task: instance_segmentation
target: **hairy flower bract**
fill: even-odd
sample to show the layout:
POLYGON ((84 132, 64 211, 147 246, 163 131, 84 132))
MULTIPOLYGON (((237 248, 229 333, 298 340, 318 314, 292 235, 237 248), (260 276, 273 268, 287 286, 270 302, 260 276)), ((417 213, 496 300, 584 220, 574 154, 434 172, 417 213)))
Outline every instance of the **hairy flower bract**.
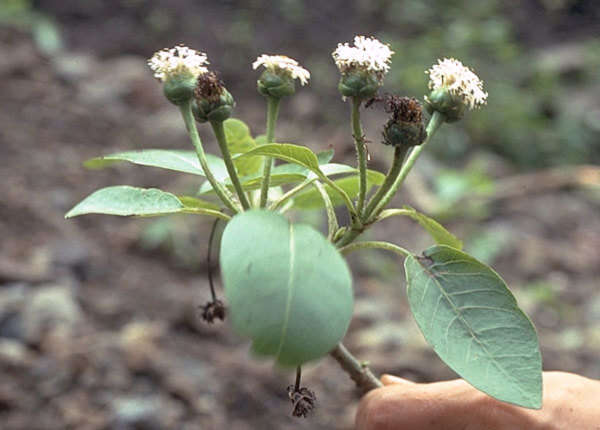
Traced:
POLYGON ((288 75, 294 79, 298 79, 302 85, 307 84, 310 77, 309 71, 300 66, 298 62, 295 60, 286 56, 280 55, 269 55, 263 54, 256 59, 253 63, 252 66, 255 71, 259 66, 264 66, 268 70, 274 73, 281 72, 288 75))
POLYGON ((154 77, 164 82, 169 78, 175 76, 186 75, 195 78, 209 71, 204 65, 209 64, 206 54, 182 45, 171 48, 167 48, 157 52, 148 60, 148 64, 154 73, 154 77))

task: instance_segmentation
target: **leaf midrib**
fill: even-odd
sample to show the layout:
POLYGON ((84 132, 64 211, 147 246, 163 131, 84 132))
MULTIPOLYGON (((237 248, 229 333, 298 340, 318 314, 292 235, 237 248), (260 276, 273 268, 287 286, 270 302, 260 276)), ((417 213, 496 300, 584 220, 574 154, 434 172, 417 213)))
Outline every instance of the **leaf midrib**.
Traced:
POLYGON ((290 222, 289 227, 289 274, 287 286, 287 292, 286 305, 279 344, 276 355, 276 359, 279 360, 280 355, 284 345, 287 334, 288 325, 290 320, 291 308, 295 284, 294 285, 295 253, 295 241, 293 225, 290 222))

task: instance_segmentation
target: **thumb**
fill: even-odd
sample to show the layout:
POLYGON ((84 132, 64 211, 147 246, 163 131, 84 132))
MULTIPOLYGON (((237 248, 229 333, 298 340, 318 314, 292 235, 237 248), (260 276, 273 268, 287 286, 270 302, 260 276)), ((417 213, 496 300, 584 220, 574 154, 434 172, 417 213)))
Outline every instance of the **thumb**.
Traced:
POLYGON ((396 376, 384 374, 381 378, 381 382, 382 382, 384 386, 393 385, 415 385, 415 383, 406 379, 401 378, 396 376))

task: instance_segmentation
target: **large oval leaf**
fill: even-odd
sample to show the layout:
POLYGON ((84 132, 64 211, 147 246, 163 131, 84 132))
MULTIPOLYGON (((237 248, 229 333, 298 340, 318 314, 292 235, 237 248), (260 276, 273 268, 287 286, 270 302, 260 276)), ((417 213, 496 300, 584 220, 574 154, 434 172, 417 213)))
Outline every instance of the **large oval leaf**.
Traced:
MULTIPOLYGON (((154 149, 131 151, 117 153, 90 159, 83 164, 90 169, 99 169, 107 167, 119 162, 129 162, 134 164, 162 168, 175 171, 205 176, 194 151, 154 149)), ((206 154, 207 161, 210 168, 213 173, 218 180, 223 180, 228 177, 227 171, 224 163, 222 159, 212 154, 206 154)))
POLYGON ((409 256, 405 262, 409 303, 419 327, 427 340, 442 359, 463 378, 480 390, 500 400, 530 408, 540 408, 542 400, 542 381, 541 356, 537 337, 533 324, 519 308, 513 296, 502 279, 491 269, 467 254, 447 246, 439 245, 427 249, 422 256, 409 256))
POLYGON ((273 356, 280 365, 296 366, 308 361, 322 357, 332 350, 345 334, 351 318, 353 306, 353 297, 350 273, 345 261, 331 243, 309 225, 291 224, 282 216, 272 212, 254 210, 237 215, 228 224, 223 234, 221 248, 221 268, 233 326, 238 333, 252 339, 254 351, 260 355, 273 356))
POLYGON ((181 213, 193 213, 213 216, 227 220, 230 217, 218 211, 218 207, 202 200, 191 197, 183 197, 179 198, 173 194, 157 189, 147 189, 129 186, 111 186, 96 191, 72 208, 64 217, 68 218, 88 214, 104 214, 124 216, 151 216, 181 213))

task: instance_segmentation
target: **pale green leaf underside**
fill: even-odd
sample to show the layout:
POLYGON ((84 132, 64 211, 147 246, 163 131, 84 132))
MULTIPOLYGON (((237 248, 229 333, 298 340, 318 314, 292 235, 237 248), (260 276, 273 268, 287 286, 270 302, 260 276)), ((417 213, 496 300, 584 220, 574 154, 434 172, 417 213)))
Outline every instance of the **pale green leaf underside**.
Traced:
MULTIPOLYGON (((90 169, 98 169, 107 167, 119 162, 128 162, 139 165, 155 167, 186 173, 205 176, 194 151, 154 149, 131 151, 117 153, 90 159, 83 164, 90 169)), ((228 177, 225 165, 222 159, 212 154, 206 154, 207 160, 210 168, 217 179, 221 181, 228 177)))
POLYGON ((179 198, 173 194, 155 188, 147 189, 129 186, 112 186, 95 191, 70 210, 64 217, 69 218, 86 214, 103 214, 123 216, 151 216, 181 213, 194 213, 208 215, 227 219, 227 216, 219 212, 215 206, 202 200, 186 196, 179 198))
MULTIPOLYGON (((319 192, 315 188, 310 188, 298 194, 293 201, 293 207, 297 209, 319 209, 323 207, 323 201, 319 192)), ((341 189, 343 189, 350 198, 354 198, 358 196, 359 190, 359 175, 354 175, 345 177, 334 181, 341 189)), ((375 185, 381 185, 385 177, 380 172, 369 170, 367 173, 367 192, 375 185)), ((344 204, 344 200, 340 196, 338 192, 332 189, 329 185, 325 184, 325 188, 334 206, 340 206, 344 204)))
POLYGON ((463 378, 480 390, 500 400, 530 408, 540 408, 542 399, 541 356, 536 332, 530 320, 518 307, 515 299, 501 278, 491 269, 467 254, 447 246, 437 245, 426 250, 422 256, 410 256, 405 261, 409 303, 415 318, 426 339, 442 359, 463 378))
POLYGON ((382 211, 378 218, 383 219, 398 215, 407 216, 418 222, 431 236, 439 245, 446 245, 461 250, 463 245, 462 241, 443 227, 442 225, 435 220, 417 211, 413 208, 409 206, 404 206, 403 209, 390 209, 382 211))
POLYGON ((296 366, 308 361, 322 357, 332 350, 345 334, 352 315, 353 299, 350 273, 345 261, 332 244, 318 232, 308 225, 291 224, 282 216, 272 212, 253 210, 235 216, 228 224, 223 234, 221 249, 221 268, 232 324, 237 333, 253 340, 252 350, 260 355, 274 357, 279 364, 286 366, 296 366))

